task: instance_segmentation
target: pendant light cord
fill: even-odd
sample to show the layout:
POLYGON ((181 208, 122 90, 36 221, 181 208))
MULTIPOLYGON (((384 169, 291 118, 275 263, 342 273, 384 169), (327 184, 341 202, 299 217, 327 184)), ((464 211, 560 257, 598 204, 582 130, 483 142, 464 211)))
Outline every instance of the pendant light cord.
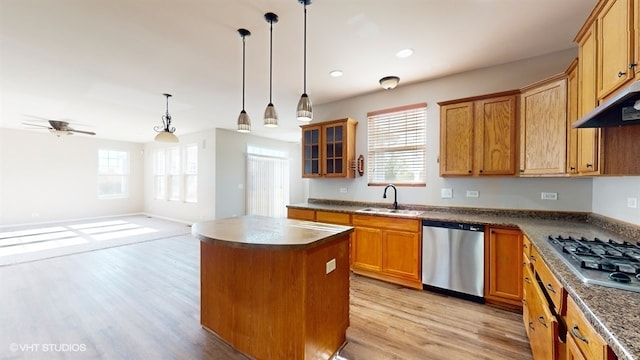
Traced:
POLYGON ((304 68, 303 83, 303 91, 306 95, 306 50, 307 44, 306 46, 307 40, 307 6, 305 2, 304 7, 304 51, 303 64, 304 68))
POLYGON ((273 50, 272 52, 273 45, 272 45, 273 25, 273 20, 270 20, 270 68, 270 72, 269 93, 269 103, 272 104, 272 56, 273 50))
POLYGON ((243 40, 243 62, 242 69, 243 67, 242 74, 243 72, 242 81, 242 109, 244 112, 245 108, 245 52, 246 36, 242 36, 243 40))

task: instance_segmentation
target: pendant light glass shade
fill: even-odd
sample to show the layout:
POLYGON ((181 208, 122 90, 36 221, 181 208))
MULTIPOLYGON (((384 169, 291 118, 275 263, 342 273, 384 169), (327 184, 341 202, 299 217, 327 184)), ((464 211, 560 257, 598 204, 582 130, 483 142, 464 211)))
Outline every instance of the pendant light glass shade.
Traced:
POLYGON ((174 133, 176 129, 171 124, 171 117, 168 111, 168 99, 173 95, 165 93, 163 94, 166 98, 166 113, 162 117, 162 126, 154 126, 154 130, 159 133, 155 136, 154 140, 158 142, 164 142, 175 143, 179 142, 178 138, 174 133))
POLYGON ((306 10, 307 5, 311 4, 311 0, 298 0, 299 3, 303 4, 304 8, 304 65, 303 63, 304 71, 304 83, 303 92, 297 106, 296 116, 299 121, 307 122, 311 121, 313 117, 312 106, 311 100, 310 100, 306 91, 306 48, 307 8, 306 10))
POLYGON ((250 132, 251 124, 249 116, 244 109, 245 105, 245 51, 246 37, 250 36, 251 32, 246 29, 241 28, 237 30, 242 39, 243 49, 242 72, 242 109, 239 115, 237 122, 237 131, 239 132, 246 133, 250 132))
POLYGON ((273 73, 272 69, 273 39, 273 23, 278 23, 278 17, 276 14, 269 12, 264 15, 265 19, 270 25, 270 57, 269 64, 270 68, 269 81, 269 102, 265 110, 264 115, 264 126, 273 128, 278 126, 278 115, 275 107, 272 102, 272 85, 273 73))
POLYGON ((312 105, 311 101, 306 93, 303 93, 298 103, 297 108, 297 113, 296 113, 298 121, 310 122, 313 116, 312 109, 312 105))
POLYGON ((243 133, 249 133, 251 128, 250 119, 248 115, 244 109, 240 112, 237 122, 237 131, 243 133))

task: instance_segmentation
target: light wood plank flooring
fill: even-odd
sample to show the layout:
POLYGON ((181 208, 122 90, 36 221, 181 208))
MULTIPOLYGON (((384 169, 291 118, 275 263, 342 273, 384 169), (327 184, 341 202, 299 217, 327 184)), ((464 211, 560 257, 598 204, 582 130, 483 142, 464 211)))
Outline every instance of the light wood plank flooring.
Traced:
MULTIPOLYGON (((0 267, 0 359, 247 359, 199 326, 199 242, 193 237, 181 236, 20 264, 0 267)), ((530 359, 531 355, 519 314, 492 307, 400 287, 354 275, 351 284, 351 326, 348 331, 349 342, 340 355, 347 359, 530 359)))

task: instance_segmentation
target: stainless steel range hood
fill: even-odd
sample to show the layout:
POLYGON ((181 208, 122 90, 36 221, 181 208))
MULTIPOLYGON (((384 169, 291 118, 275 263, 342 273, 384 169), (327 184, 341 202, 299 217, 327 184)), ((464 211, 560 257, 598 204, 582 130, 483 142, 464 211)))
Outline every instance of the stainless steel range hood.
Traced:
POLYGON ((633 83, 612 98, 603 103, 586 115, 572 124, 572 128, 592 128, 613 127, 629 125, 640 125, 640 80, 633 83))

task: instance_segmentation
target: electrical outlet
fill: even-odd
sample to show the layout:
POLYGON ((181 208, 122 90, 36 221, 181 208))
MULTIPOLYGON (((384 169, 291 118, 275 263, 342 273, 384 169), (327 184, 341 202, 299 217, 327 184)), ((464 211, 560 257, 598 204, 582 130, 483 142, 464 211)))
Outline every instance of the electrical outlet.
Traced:
POLYGON ((334 258, 332 259, 326 263, 326 274, 328 274, 330 273, 336 269, 336 259, 334 258))
POLYGON ((479 197, 479 192, 477 191, 471 190, 467 190, 466 193, 466 197, 477 198, 479 197))
POLYGON ((637 198, 635 197, 630 197, 628 198, 627 199, 627 207, 630 208, 637 208, 637 198))
POLYGON ((558 194, 554 192, 542 192, 541 195, 541 199, 544 200, 557 200, 558 198, 558 194))
POLYGON ((441 198, 452 198, 452 189, 450 188, 441 188, 441 198))
POLYGON ((343 188, 345 187, 339 189, 340 191, 340 193, 346 193, 348 192, 347 188, 343 188))

